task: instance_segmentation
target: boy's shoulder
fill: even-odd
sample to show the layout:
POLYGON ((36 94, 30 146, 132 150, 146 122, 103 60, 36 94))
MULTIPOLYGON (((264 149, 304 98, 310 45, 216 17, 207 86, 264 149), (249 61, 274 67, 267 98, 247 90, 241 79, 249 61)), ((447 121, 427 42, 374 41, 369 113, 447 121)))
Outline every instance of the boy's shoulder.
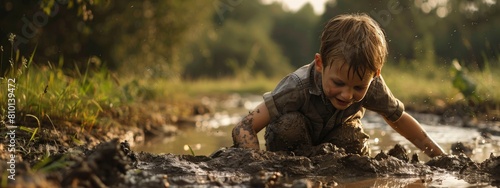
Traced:
POLYGON ((305 80, 310 78, 312 74, 312 72, 311 72, 314 65, 314 63, 309 63, 299 68, 292 73, 290 73, 296 76, 296 77, 300 79, 305 80))
POLYGON ((313 63, 309 63, 299 68, 293 72, 289 74, 282 80, 280 85, 286 84, 287 85, 293 85, 293 87, 298 87, 295 89, 304 89, 309 87, 312 79, 313 81, 314 79, 314 72, 313 68, 314 64, 313 63))
POLYGON ((286 111, 297 111, 303 107, 304 103, 308 100, 311 89, 315 82, 314 78, 316 74, 314 72, 314 63, 308 64, 301 67, 284 77, 278 84, 273 91, 264 93, 263 97, 266 105, 270 113, 271 119, 275 119, 286 111))

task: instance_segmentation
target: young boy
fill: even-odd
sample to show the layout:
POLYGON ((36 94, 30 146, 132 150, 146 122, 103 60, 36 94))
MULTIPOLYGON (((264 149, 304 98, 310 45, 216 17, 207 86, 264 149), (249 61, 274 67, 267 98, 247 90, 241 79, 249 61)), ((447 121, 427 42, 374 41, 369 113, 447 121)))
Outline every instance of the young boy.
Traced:
POLYGON ((387 48, 384 33, 376 22, 365 14, 351 14, 334 17, 326 24, 321 37, 320 52, 315 54, 313 62, 300 68, 283 79, 272 92, 268 92, 263 95, 264 101, 239 122, 233 129, 232 134, 235 147, 259 149, 259 142, 256 134, 266 126, 265 138, 267 151, 291 151, 304 146, 314 146, 328 142, 343 148, 349 153, 365 155, 369 152, 367 142, 369 137, 363 130, 360 119, 364 116, 365 109, 374 111, 383 116, 386 122, 395 130, 431 157, 444 154, 443 150, 430 138, 415 119, 404 111, 404 104, 394 97, 384 81, 380 73, 387 54, 387 48))

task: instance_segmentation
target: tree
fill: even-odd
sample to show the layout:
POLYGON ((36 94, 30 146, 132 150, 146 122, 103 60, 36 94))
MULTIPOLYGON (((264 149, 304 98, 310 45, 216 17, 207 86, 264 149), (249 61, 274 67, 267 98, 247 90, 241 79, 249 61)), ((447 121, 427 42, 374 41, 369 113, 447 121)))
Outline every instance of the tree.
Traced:
POLYGON ((187 67, 184 76, 186 78, 195 78, 206 77, 215 78, 232 77, 249 78, 252 76, 261 74, 269 77, 276 76, 282 76, 291 70, 288 59, 283 54, 279 47, 270 36, 273 25, 275 23, 276 5, 264 5, 257 1, 244 1, 229 12, 221 19, 219 15, 214 15, 214 29, 206 31, 204 38, 191 46, 194 59, 187 67))
POLYGON ((171 77, 177 75, 182 71, 181 56, 186 44, 196 39, 199 30, 203 30, 214 10, 211 5, 215 1, 173 0, 166 1, 152 0, 132 0, 127 2, 92 0, 42 0, 37 2, 33 1, 12 1, 0 4, 0 12, 1 34, 7 37, 1 38, 3 46, 8 47, 7 39, 8 33, 16 33, 18 39, 16 47, 23 53, 31 53, 34 46, 38 46, 35 62, 42 63, 58 61, 59 57, 64 57, 65 66, 71 67, 74 63, 84 69, 90 56, 96 56, 112 68, 135 72, 143 74, 147 72, 155 76, 162 76, 171 77))
POLYGON ((275 23, 271 34, 273 39, 279 44, 284 55, 290 59, 290 64, 296 68, 312 61, 314 55, 318 50, 319 48, 313 40, 319 40, 319 36, 315 30, 320 16, 315 15, 314 10, 311 4, 307 3, 301 9, 296 12, 287 12, 278 17, 275 23))
MULTIPOLYGON (((37 45, 36 62, 43 62, 47 60, 51 60, 55 61, 60 56, 64 56, 70 59, 78 59, 82 57, 87 57, 90 55, 82 52, 82 50, 87 44, 85 39, 89 36, 87 23, 93 18, 93 13, 91 9, 104 3, 99 0, 51 0, 29 1, 6 0, 0 3, 0 41, 0 45, 7 51, 13 48, 14 52, 18 50, 24 55, 30 54, 37 45), (17 35, 12 47, 7 39, 11 33, 17 35)), ((3 56, 2 62, 8 62, 9 56, 3 56)), ((4 69, 9 66, 2 66, 4 69)))
POLYGON ((194 42, 199 39, 203 32, 200 32, 210 27, 210 16, 213 14, 212 1, 176 0, 165 1, 149 0, 132 0, 130 1, 117 3, 113 6, 104 7, 97 12, 96 20, 92 25, 94 35, 92 40, 98 47, 94 53, 98 53, 102 58, 108 60, 113 66, 113 67, 125 72, 143 74, 156 77, 164 77, 169 78, 178 77, 183 70, 184 64, 190 61, 189 56, 190 52, 186 52, 187 44, 194 42))

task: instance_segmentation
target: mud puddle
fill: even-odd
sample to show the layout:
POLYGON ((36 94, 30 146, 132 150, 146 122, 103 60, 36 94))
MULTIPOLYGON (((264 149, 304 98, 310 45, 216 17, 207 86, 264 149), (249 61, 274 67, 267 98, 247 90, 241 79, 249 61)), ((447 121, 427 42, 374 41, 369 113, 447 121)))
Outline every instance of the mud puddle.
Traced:
MULTIPOLYGON (((68 147, 46 144, 38 144, 35 151, 48 153, 45 158, 37 153, 29 156, 41 158, 21 161, 15 164, 15 181, 7 181, 8 163, 0 163, 0 170, 4 172, 0 187, 234 187, 491 187, 500 186, 500 157, 498 153, 498 132, 492 131, 486 133, 482 127, 470 128, 441 124, 437 116, 414 115, 425 127, 429 134, 450 151, 450 155, 428 159, 385 125, 382 120, 368 113, 364 121, 366 130, 371 136, 372 153, 369 157, 349 154, 331 144, 324 144, 313 147, 303 148, 294 153, 288 152, 270 152, 262 150, 252 150, 230 147, 232 141, 229 133, 234 124, 257 103, 252 97, 235 97, 228 100, 219 101, 206 98, 204 104, 211 113, 201 113, 185 119, 179 119, 175 125, 165 124, 152 130, 157 131, 161 135, 174 135, 158 137, 147 141, 150 150, 146 152, 140 151, 148 149, 147 145, 136 145, 132 148, 133 143, 125 142, 126 134, 116 134, 125 136, 96 143, 96 147, 85 145, 68 147), (462 145, 454 145, 459 140, 462 145)), ((51 137, 47 134, 51 141, 59 137, 51 137)), ((260 135, 261 144, 265 143, 260 135)))
MULTIPOLYGON (((259 151, 237 148, 222 148, 207 156, 199 155, 156 154, 144 152, 131 152, 123 143, 119 144, 116 140, 103 144, 100 148, 117 152, 95 150, 94 153, 100 153, 117 154, 117 156, 106 158, 111 161, 98 160, 87 162, 95 166, 105 166, 109 164, 126 164, 126 167, 116 167, 124 180, 112 185, 132 187, 220 187, 234 186, 239 187, 410 187, 491 187, 500 185, 500 157, 492 156, 481 163, 475 162, 463 154, 437 157, 425 162, 419 160, 417 155, 408 156, 406 151, 401 145, 396 145, 387 152, 382 152, 373 157, 346 154, 344 150, 336 147, 331 144, 324 144, 310 148, 305 148, 296 153, 259 151), (111 162, 114 160, 122 160, 127 162, 111 162), (128 170, 119 171, 124 168, 128 170)), ((85 182, 91 180, 78 179, 78 182, 85 182)), ((96 158, 91 156, 87 158, 91 160, 96 158)))
MULTIPOLYGON (((206 126, 201 126, 201 122, 190 124, 186 124, 178 130, 175 136, 171 137, 157 137, 149 139, 142 145, 132 148, 136 151, 142 151, 154 153, 192 154, 191 149, 197 155, 209 155, 214 151, 222 147, 228 147, 232 145, 231 131, 235 123, 241 118, 241 114, 234 114, 231 116, 227 115, 220 115, 217 117, 227 118, 231 120, 223 120, 232 123, 228 125, 206 126)), ((429 122, 421 124, 430 136, 445 149, 447 153, 453 153, 452 146, 462 143, 467 150, 464 152, 474 161, 481 162, 489 158, 492 152, 497 157, 500 153, 499 136, 491 135, 487 138, 484 138, 481 131, 476 128, 469 128, 438 124, 431 124, 429 122)), ((426 155, 422 153, 408 141, 403 137, 397 133, 390 127, 377 115, 372 113, 368 113, 363 120, 364 129, 370 136, 369 140, 372 157, 381 151, 387 151, 392 148, 395 144, 400 144, 407 150, 409 155, 417 153, 424 162, 430 160, 426 155)), ((261 149, 265 149, 264 131, 261 131, 258 135, 261 147, 261 149)), ((435 117, 435 115, 427 114, 419 114, 420 117, 435 117)), ((209 121, 215 122, 214 119, 209 121)), ((216 125, 216 123, 211 124, 216 125)))
MULTIPOLYGON (((379 117, 372 113, 368 113, 363 120, 365 131, 370 135, 371 155, 367 157, 346 154, 332 146, 320 146, 306 156, 297 156, 293 154, 243 150, 236 148, 228 148, 232 143, 230 131, 236 122, 259 102, 260 97, 236 98, 222 102, 218 105, 211 102, 205 102, 215 110, 211 115, 200 115, 184 121, 179 128, 177 135, 170 137, 154 138, 141 145, 134 147, 133 151, 138 152, 138 162, 136 168, 151 172, 157 176, 161 173, 170 186, 267 186, 290 187, 294 186, 305 187, 430 187, 485 187, 498 186, 498 177, 500 177, 500 165, 496 156, 500 155, 499 137, 494 135, 486 135, 477 128, 466 128, 461 126, 442 124, 438 116, 426 114, 413 114, 422 124, 429 134, 433 138, 449 153, 454 155, 431 159, 425 156, 405 139, 395 132, 379 117), (390 150, 399 147, 404 155, 403 160, 386 154, 390 150), (405 160, 413 157, 413 161, 405 160)), ((263 130, 259 135, 261 148, 264 148, 263 130)))

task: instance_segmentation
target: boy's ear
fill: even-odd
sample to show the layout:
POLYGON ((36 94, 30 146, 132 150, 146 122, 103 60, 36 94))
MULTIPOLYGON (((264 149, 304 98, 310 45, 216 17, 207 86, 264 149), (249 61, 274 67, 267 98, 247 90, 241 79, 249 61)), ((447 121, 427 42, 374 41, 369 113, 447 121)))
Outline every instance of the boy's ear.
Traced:
POLYGON ((321 56, 319 53, 316 53, 315 56, 315 70, 318 72, 322 73, 323 68, 323 64, 321 56))

